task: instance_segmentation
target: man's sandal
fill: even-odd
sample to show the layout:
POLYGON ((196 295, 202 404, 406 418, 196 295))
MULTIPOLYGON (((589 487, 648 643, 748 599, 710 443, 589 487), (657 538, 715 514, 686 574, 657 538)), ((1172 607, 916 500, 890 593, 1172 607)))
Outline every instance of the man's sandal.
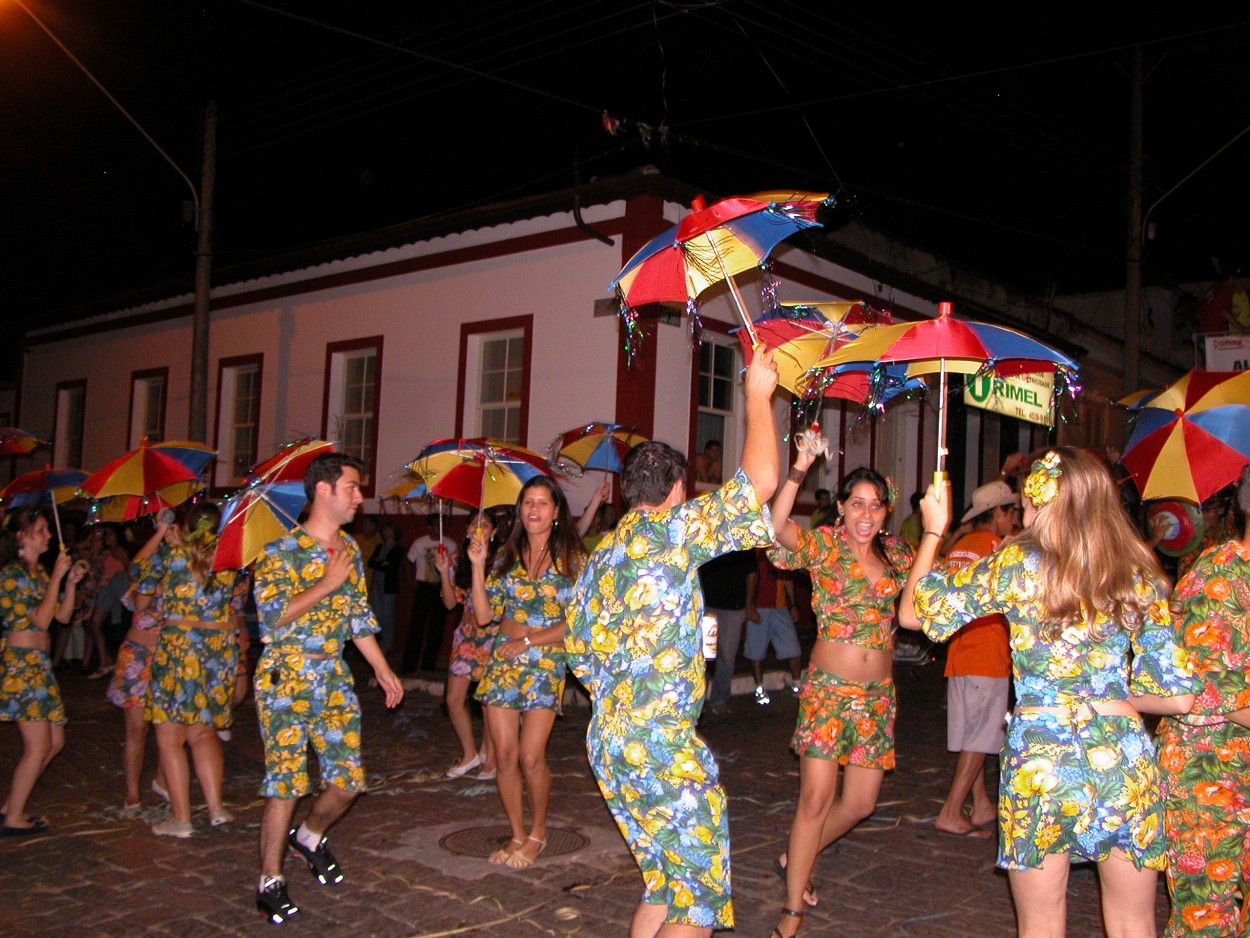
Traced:
MULTIPOLYGON (((805 917, 805 912, 797 911, 784 907, 780 910, 782 915, 794 917, 801 920, 805 917)), ((773 930, 769 938, 793 938, 793 936, 783 936, 778 925, 773 930)), ((797 930, 792 934, 797 935, 797 930)))
MULTIPOLYGON (((810 878, 804 890, 803 900, 810 907, 816 907, 819 903, 819 897, 810 878)), ((780 857, 774 858, 773 869, 784 885, 787 879, 786 866, 781 863, 780 857)))
POLYGON ((532 865, 534 861, 541 857, 542 853, 546 846, 546 841, 531 836, 527 836, 526 841, 534 841, 540 845, 538 853, 533 857, 528 857, 522 854, 518 851, 511 854, 505 862, 508 867, 515 869, 522 869, 532 865))
POLYGON ((506 864, 508 860, 514 853, 507 848, 514 844, 519 848, 524 845, 523 841, 519 841, 514 839, 510 839, 505 846, 498 849, 489 855, 488 862, 495 864, 506 864))

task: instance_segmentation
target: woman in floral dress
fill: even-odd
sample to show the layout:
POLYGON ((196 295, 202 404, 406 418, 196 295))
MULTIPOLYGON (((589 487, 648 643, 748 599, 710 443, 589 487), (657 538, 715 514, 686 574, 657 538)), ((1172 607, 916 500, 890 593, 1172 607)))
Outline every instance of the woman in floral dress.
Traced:
POLYGON ((0 721, 17 722, 23 746, 0 817, 0 835, 21 837, 49 830, 46 821, 26 816, 26 801, 43 770, 64 746, 66 718, 57 682, 51 669, 49 628, 54 618, 63 624, 69 622, 74 608, 76 587, 86 572, 85 566, 75 565, 66 551, 59 550, 50 577, 39 565, 39 558, 48 548, 51 538, 46 518, 38 510, 26 508, 10 514, 0 538, 0 620, 4 634, 0 683, 0 721))
POLYGON ((796 494, 817 453, 806 439, 797 441, 799 454, 772 503, 777 548, 768 557, 778 569, 808 569, 814 582, 812 604, 818 620, 818 637, 801 686, 798 719, 791 745, 800 757, 800 790, 786 853, 774 866, 786 879, 787 902, 774 934, 783 938, 797 933, 804 904, 817 904, 810 878, 819 853, 873 813, 886 770, 894 768, 895 691, 892 679, 895 604, 913 557, 907 543, 883 530, 895 498, 891 487, 883 476, 868 467, 854 470, 841 481, 836 496, 839 524, 806 531, 790 518, 796 494))
POLYGON ((163 620, 154 654, 145 716, 155 727, 161 767, 170 799, 171 817, 153 826, 154 834, 184 838, 192 835, 189 770, 185 746, 189 747, 214 827, 232 820, 222 801, 223 756, 216 730, 229 726, 237 664, 236 631, 241 624, 248 579, 236 571, 213 572, 210 567, 217 540, 218 509, 210 503, 199 503, 190 509, 181 525, 170 526, 165 543, 150 559, 139 586, 141 594, 160 597, 163 620))
POLYGON ((1192 659, 1198 682, 1196 702, 1189 714, 1167 717, 1160 723, 1160 762, 1166 799, 1165 826, 1168 849, 1168 881, 1173 903, 1166 938, 1213 938, 1250 934, 1250 618, 1250 466, 1243 469, 1236 496, 1243 517, 1239 532, 1205 551, 1179 582, 1171 600, 1178 638, 1192 659))
POLYGON ((1157 875, 1165 864, 1162 798, 1154 748, 1139 713, 1184 714, 1193 705, 1193 681, 1184 651, 1177 645, 1168 616, 1166 582, 1156 560, 1136 534, 1105 465, 1084 451, 1059 446, 1034 463, 1023 485, 1025 530, 988 556, 951 574, 929 571, 950 518, 950 495, 931 488, 921 503, 924 532, 916 563, 900 603, 900 622, 943 642, 970 620, 1000 612, 1009 622, 1017 703, 1002 754, 999 799, 1000 844, 998 865, 1008 870, 1021 936, 1061 936, 1065 929, 1067 881, 1071 862, 1097 862, 1105 925, 1109 936, 1153 936, 1157 875))
POLYGON ((525 484, 518 498, 515 523, 488 576, 486 570, 487 545, 482 537, 474 537, 469 549, 472 573, 471 598, 479 626, 500 619, 499 631, 477 690, 495 748, 498 787, 512 833, 511 840, 489 860, 522 869, 537 859, 545 845, 551 778, 545 751, 563 693, 565 676, 564 641, 565 609, 584 559, 584 549, 559 486, 547 476, 537 476, 525 484), (523 797, 527 792, 531 826, 524 826, 523 797))
POLYGON ((472 581, 472 572, 467 549, 474 537, 483 538, 488 546, 486 567, 494 561, 496 530, 492 514, 475 509, 468 517, 468 532, 457 555, 453 557, 441 550, 435 554, 434 563, 440 574, 442 600, 448 611, 463 603, 463 617, 454 631, 445 694, 448 715, 462 749, 461 758, 445 772, 448 778, 458 778, 480 767, 478 778, 488 780, 495 777, 494 753, 488 724, 484 722, 481 748, 476 746, 467 701, 470 683, 480 680, 496 636, 496 622, 479 627, 469 591, 472 581))

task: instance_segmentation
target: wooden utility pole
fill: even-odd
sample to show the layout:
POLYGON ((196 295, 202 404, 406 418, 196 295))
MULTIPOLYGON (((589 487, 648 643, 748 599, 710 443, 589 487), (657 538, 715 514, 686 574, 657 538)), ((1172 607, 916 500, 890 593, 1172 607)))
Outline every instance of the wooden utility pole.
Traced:
POLYGON ((1131 114, 1128 199, 1129 207, 1124 337, 1125 346, 1124 393, 1129 394, 1140 389, 1143 229, 1143 53, 1141 45, 1133 47, 1131 73, 1131 114))
POLYGON ((207 443, 208 350, 210 325, 210 298, 212 263, 213 208, 215 175, 217 112, 216 101, 209 101, 206 107, 204 121, 202 169, 196 262, 194 309, 192 339, 188 436, 191 440, 207 443))

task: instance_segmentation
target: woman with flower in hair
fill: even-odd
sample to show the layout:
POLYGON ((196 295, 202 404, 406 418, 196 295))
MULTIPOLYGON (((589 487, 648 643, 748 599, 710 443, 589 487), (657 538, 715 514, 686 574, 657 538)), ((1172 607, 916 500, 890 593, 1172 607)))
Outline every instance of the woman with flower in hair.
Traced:
POLYGON ((153 826, 155 834, 183 838, 192 836, 189 769, 185 746, 189 747, 213 827, 233 820, 222 801, 223 756, 216 730, 229 726, 237 663, 236 631, 241 624, 248 577, 236 571, 211 571, 217 541, 218 509, 206 501, 190 508, 181 524, 171 525, 161 548, 144 563, 138 591, 148 597, 159 595, 164 619, 153 655, 145 718, 155 726, 161 770, 169 796, 171 817, 153 826))
POLYGON ((822 447, 811 433, 797 436, 798 456, 771 504, 777 547, 768 556, 778 569, 808 569, 812 579, 812 604, 818 620, 818 637, 801 684, 797 725, 791 744, 800 757, 800 789, 786 854, 773 865, 786 882, 787 901, 774 938, 797 934, 805 905, 817 904, 810 878, 819 853, 873 813, 886 770, 894 768, 894 727, 896 700, 892 677, 895 605, 912 560, 910 547, 883 529, 897 497, 890 482, 872 468, 858 468, 841 479, 836 495, 837 523, 804 531, 790 518, 794 500, 806 474, 822 447))
POLYGON ((1139 713, 1172 714, 1188 712, 1194 702, 1192 674, 1171 628, 1167 604, 1167 584, 1152 552, 1143 544, 1120 503, 1117 488, 1104 464, 1081 450, 1058 446, 1034 461, 1023 485, 1024 529, 989 556, 949 574, 929 572, 951 516, 949 489, 930 488, 921 504, 925 533, 900 605, 900 623, 941 642, 977 617, 1000 612, 1009 622, 1017 706, 1011 718, 1001 760, 999 867, 1007 868, 1021 936, 1062 936, 1066 925, 1066 891, 1070 862, 1097 862, 1105 927, 1109 936, 1153 936, 1157 875, 1164 868, 1163 803, 1154 748, 1139 713))
POLYGON ((478 626, 485 627, 498 618, 498 631, 476 692, 495 748, 497 784, 511 831, 512 839, 489 859, 518 869, 531 865, 544 850, 551 781, 545 750, 563 695, 566 666, 564 655, 565 611, 585 557, 582 539, 572 520, 563 491, 551 478, 539 475, 524 484, 517 500, 515 521, 488 574, 486 566, 488 546, 480 530, 467 547, 471 568, 470 595, 478 626), (530 827, 524 825, 523 799, 528 790, 530 827))
POLYGON ((50 829, 41 818, 30 818, 26 812, 27 800, 44 769, 64 746, 66 718, 57 682, 51 669, 49 629, 54 618, 62 624, 69 622, 74 608, 76 587, 86 573, 86 566, 75 564, 62 546, 56 557, 50 577, 38 560, 48 548, 51 536, 46 518, 35 508, 22 508, 10 514, 0 534, 0 627, 3 631, 3 648, 0 660, 0 721, 17 722, 22 742, 22 754, 15 766, 9 792, 0 815, 0 834, 7 837, 35 835, 50 829))

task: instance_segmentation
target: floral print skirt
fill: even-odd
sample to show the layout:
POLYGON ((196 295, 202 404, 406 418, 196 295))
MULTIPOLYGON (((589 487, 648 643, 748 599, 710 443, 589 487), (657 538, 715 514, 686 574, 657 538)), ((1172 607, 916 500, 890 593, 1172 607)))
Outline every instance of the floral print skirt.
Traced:
POLYGON ((873 682, 857 682, 829 673, 813 665, 808 668, 801 684, 797 725, 790 745, 799 755, 837 761, 841 764, 874 769, 889 770, 895 767, 894 728, 897 706, 894 683, 891 678, 873 682))
POLYGON ((497 626, 493 624, 482 627, 462 621, 456 628, 453 634, 450 659, 448 669, 451 675, 467 677, 475 681, 480 681, 491 652, 497 632, 497 626))
POLYGON ((0 721, 48 722, 62 725, 67 722, 59 687, 52 670, 50 654, 41 650, 6 646, 1 657, 3 672, 0 676, 0 721))
POLYGON ((559 712, 565 681, 566 666, 563 652, 550 647, 534 646, 512 659, 505 659, 498 654, 498 648, 506 638, 501 632, 495 638, 476 691, 476 697, 482 704, 504 709, 524 710, 549 709, 559 712))
POLYGON ((1118 847, 1138 868, 1164 869, 1163 805, 1154 747, 1139 717, 1102 716, 1087 710, 1062 714, 1022 709, 1013 713, 1002 755, 999 799, 1000 847, 997 865, 1008 870, 1037 869, 1048 854, 1068 853, 1073 861, 1103 861, 1118 847))
POLYGON ((234 630, 164 625, 152 658, 149 692, 145 709, 145 719, 151 723, 172 722, 190 725, 201 724, 224 730, 232 724, 232 699, 237 667, 237 644, 234 630))
POLYGON ((125 709, 144 708, 151 676, 151 663, 154 650, 141 643, 130 640, 124 640, 118 650, 113 675, 106 693, 106 699, 115 706, 125 709))

